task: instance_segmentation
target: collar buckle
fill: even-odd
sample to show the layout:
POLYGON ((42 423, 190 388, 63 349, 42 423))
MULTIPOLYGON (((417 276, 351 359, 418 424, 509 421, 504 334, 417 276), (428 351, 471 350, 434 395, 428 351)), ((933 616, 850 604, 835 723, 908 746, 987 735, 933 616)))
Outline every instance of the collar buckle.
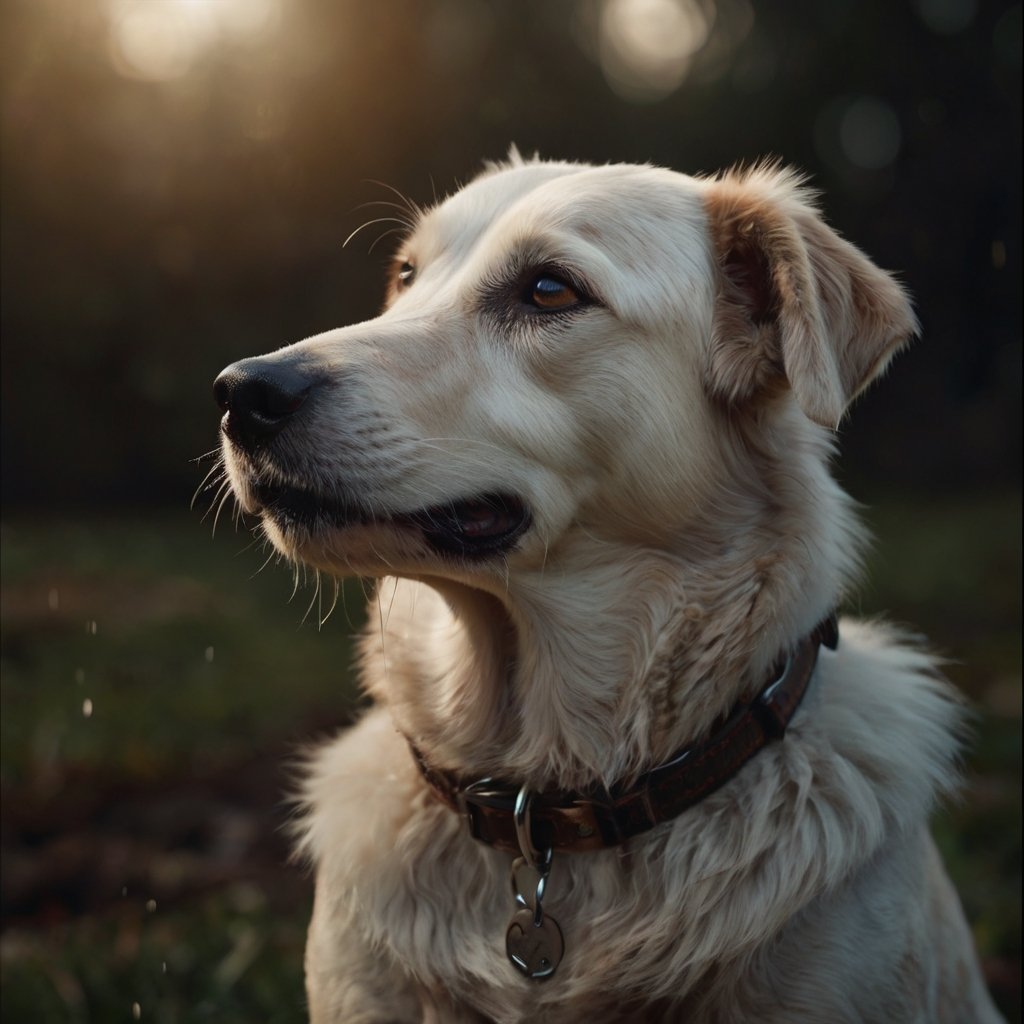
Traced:
POLYGON ((454 793, 457 803, 457 811, 465 820, 472 838, 488 843, 491 830, 486 826, 486 819, 498 817, 509 813, 514 807, 514 796, 511 790, 504 789, 491 778, 487 777, 458 788, 454 793))

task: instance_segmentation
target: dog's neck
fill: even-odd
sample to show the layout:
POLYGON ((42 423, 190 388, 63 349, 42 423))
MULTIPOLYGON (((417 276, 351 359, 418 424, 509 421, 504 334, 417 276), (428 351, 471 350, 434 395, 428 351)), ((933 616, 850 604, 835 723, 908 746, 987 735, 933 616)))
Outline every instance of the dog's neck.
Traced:
POLYGON ((505 591, 493 593, 446 580, 383 582, 379 592, 382 623, 367 636, 367 657, 384 661, 369 677, 384 680, 375 696, 389 703, 398 725, 436 766, 520 780, 536 787, 580 788, 598 781, 608 784, 630 778, 706 734, 716 720, 757 685, 783 649, 808 632, 837 601, 856 557, 858 529, 848 499, 826 473, 821 451, 772 485, 777 501, 738 501, 713 523, 706 515, 671 551, 610 541, 596 543, 586 530, 565 541, 544 568, 510 574, 505 591))

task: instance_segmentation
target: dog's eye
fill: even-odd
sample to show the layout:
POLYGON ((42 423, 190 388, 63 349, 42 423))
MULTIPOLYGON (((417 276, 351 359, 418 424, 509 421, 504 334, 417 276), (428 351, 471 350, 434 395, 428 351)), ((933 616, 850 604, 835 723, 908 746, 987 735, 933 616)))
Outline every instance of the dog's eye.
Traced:
POLYGON ((533 281, 529 296, 529 302, 540 309, 547 310, 561 310, 577 305, 580 301, 580 297, 572 287, 565 282, 550 274, 542 274, 533 281))
POLYGON ((405 261, 400 265, 397 276, 399 283, 404 286, 410 285, 415 277, 416 269, 412 263, 405 261))

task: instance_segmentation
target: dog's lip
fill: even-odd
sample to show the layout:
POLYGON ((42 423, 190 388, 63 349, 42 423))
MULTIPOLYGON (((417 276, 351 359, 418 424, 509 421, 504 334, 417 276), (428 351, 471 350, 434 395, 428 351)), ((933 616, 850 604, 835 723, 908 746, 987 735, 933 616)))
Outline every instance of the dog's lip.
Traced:
POLYGON ((531 524, 531 515, 524 501, 511 493, 500 491, 486 492, 408 511, 378 512, 342 495, 330 495, 294 486, 255 483, 251 490, 256 512, 267 515, 284 528, 301 528, 313 532, 325 528, 341 529, 359 526, 388 526, 419 530, 430 546, 441 552, 469 557, 481 557, 502 553, 510 549, 531 524))
POLYGON ((469 557, 482 557, 507 552, 530 526, 531 516, 526 504, 517 496, 504 492, 489 492, 477 496, 452 501, 415 512, 405 518, 419 527, 428 543, 437 550, 469 557))

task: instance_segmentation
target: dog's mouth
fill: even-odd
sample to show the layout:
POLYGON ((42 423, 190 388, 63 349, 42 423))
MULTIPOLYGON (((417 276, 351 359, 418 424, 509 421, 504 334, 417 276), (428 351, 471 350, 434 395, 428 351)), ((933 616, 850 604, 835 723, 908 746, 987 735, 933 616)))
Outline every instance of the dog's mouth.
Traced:
POLYGON ((419 531, 429 546, 438 552, 473 558, 480 558, 502 554, 510 550, 530 525, 531 515, 525 503, 516 496, 502 492, 492 492, 409 511, 386 513, 371 511, 357 503, 297 487, 256 484, 251 492, 257 511, 269 517, 285 532, 305 531, 312 534, 324 529, 341 529, 359 526, 388 526, 419 531))

